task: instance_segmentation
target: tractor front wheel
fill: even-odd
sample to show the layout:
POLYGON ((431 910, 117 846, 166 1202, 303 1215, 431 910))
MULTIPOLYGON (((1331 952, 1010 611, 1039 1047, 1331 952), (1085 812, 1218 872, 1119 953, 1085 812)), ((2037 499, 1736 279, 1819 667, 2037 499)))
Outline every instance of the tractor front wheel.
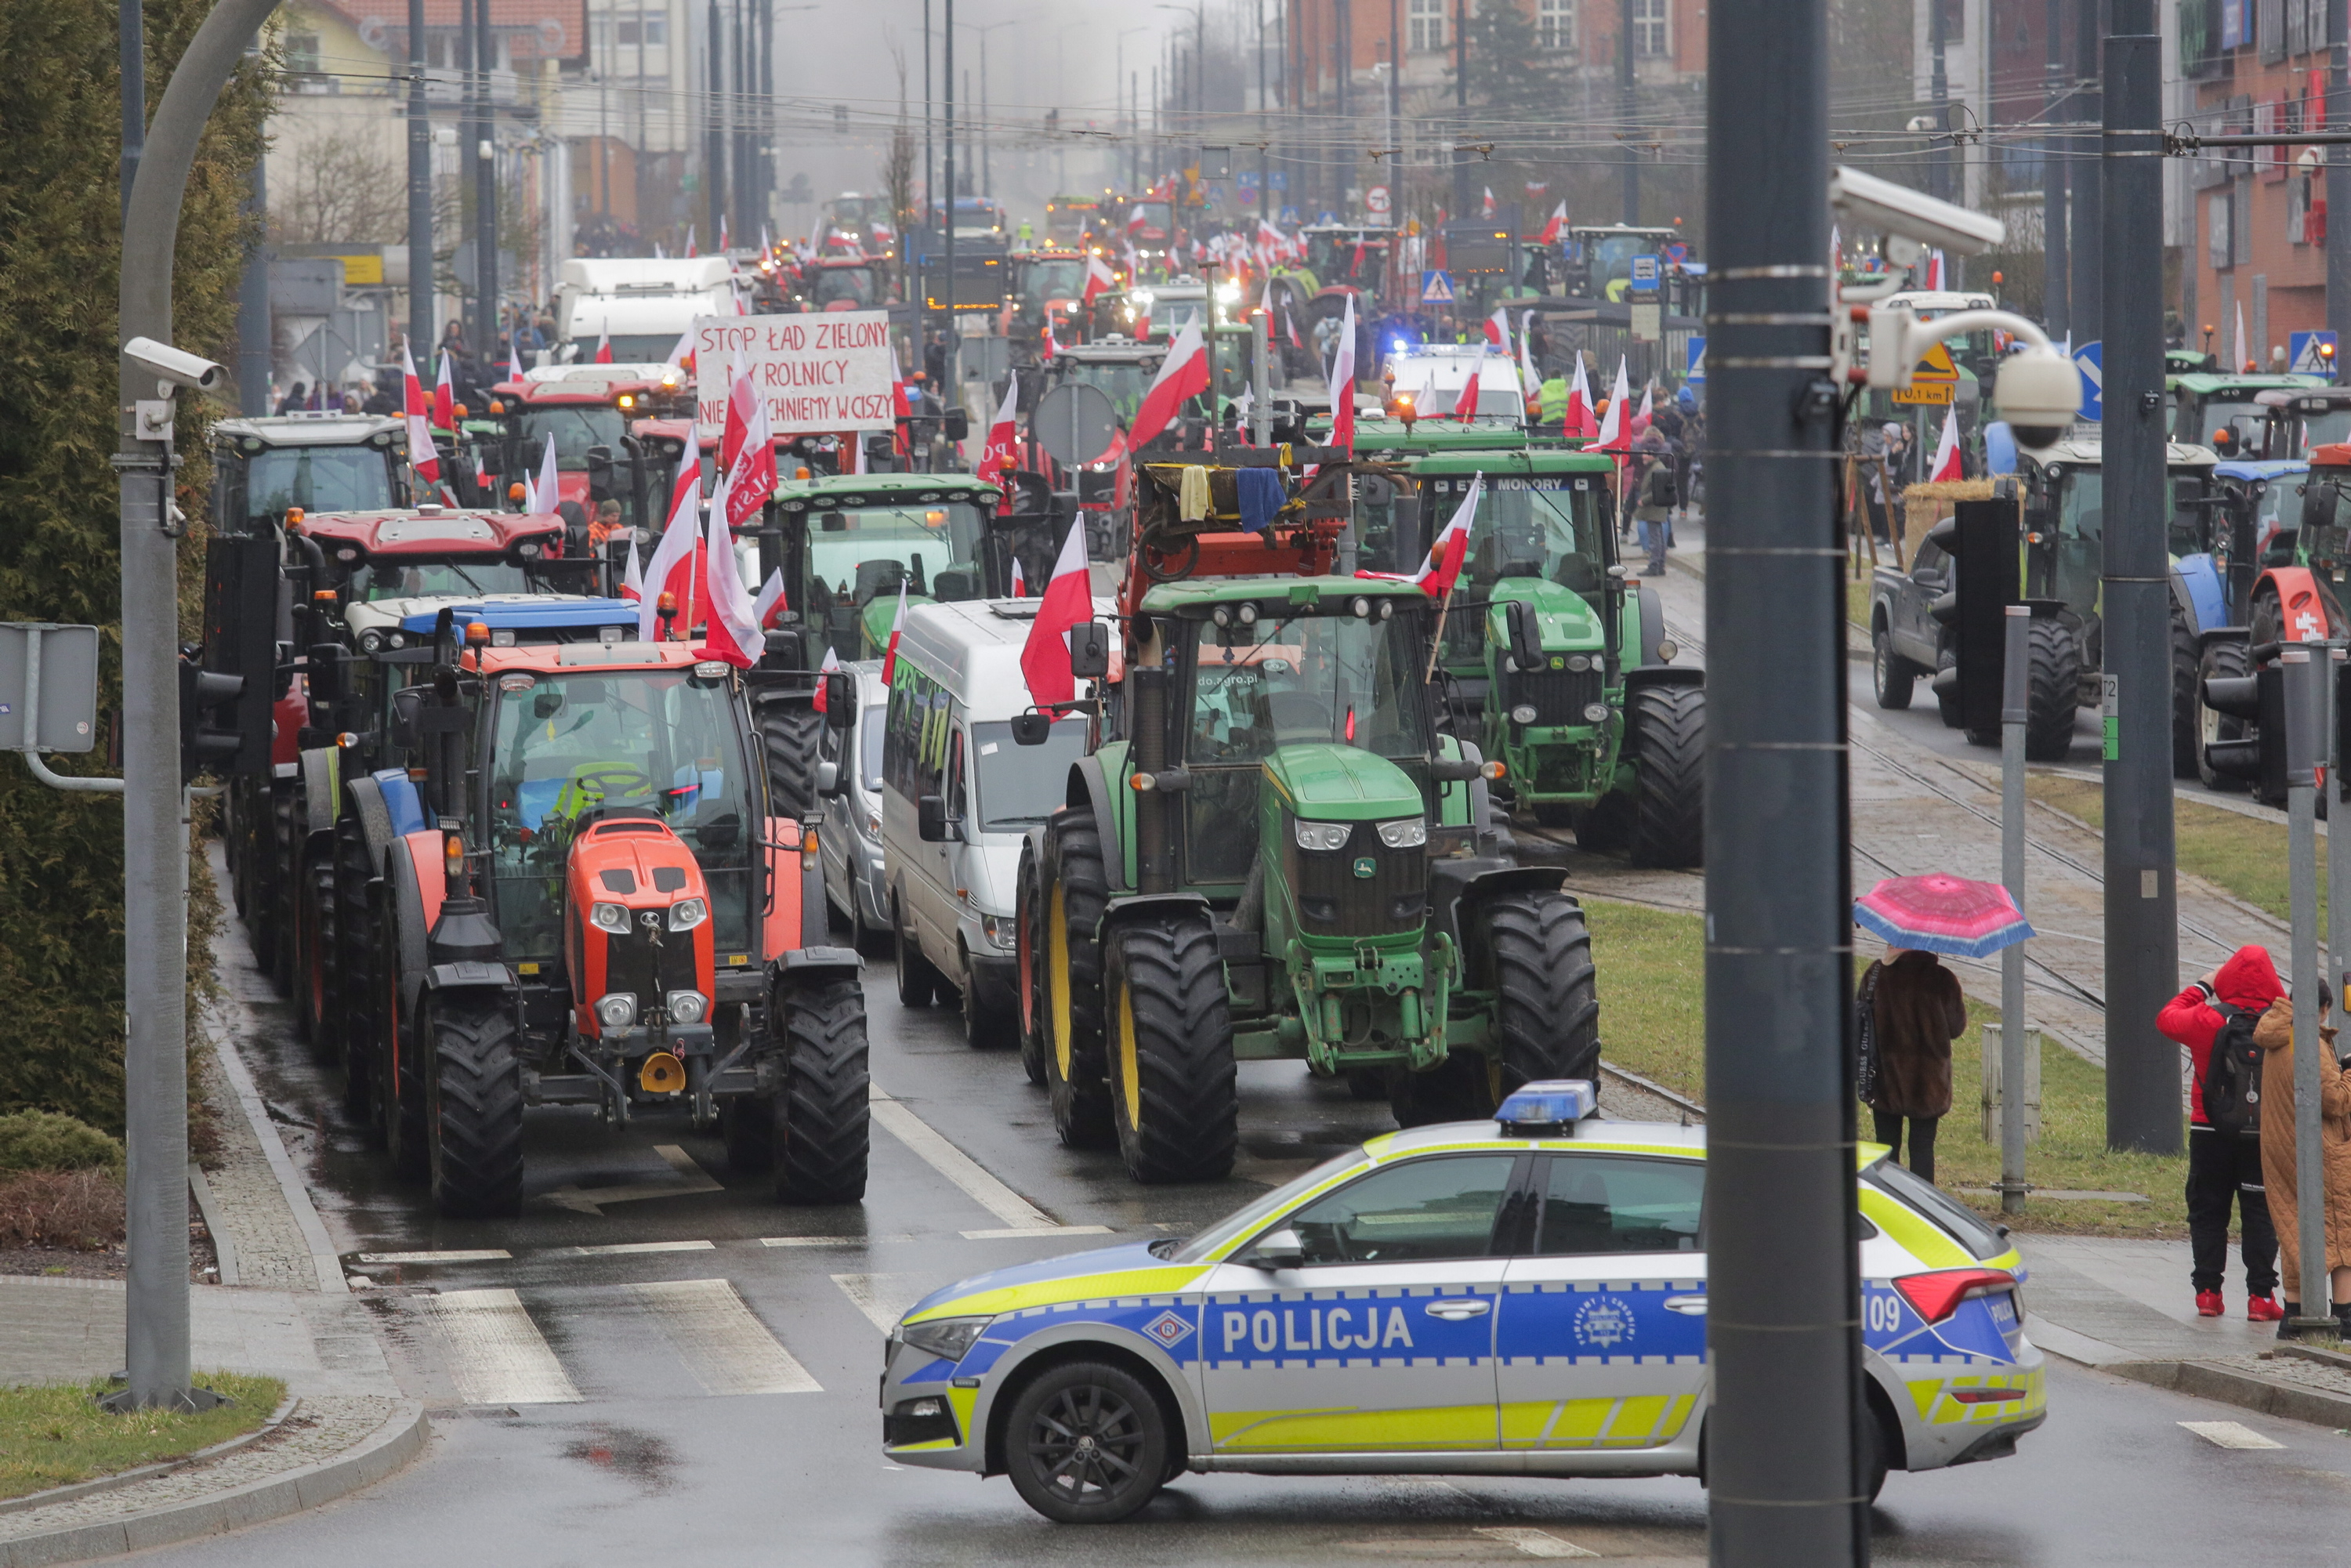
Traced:
POLYGON ((1115 1129, 1123 1159, 1135 1180, 1152 1183, 1219 1179, 1230 1173, 1238 1143, 1238 1087, 1227 992, 1214 930, 1207 917, 1191 916, 1136 922, 1116 927, 1106 946, 1105 996, 1113 1036, 1106 1043, 1115 1129))
POLYGON ((2026 753, 2029 759, 2042 762, 2063 761, 2070 752, 2079 695, 2080 648, 2073 632, 2055 619, 2034 617, 2031 623, 2028 640, 2028 689, 2026 753))
POLYGON ((1637 787, 1630 839, 1631 859, 1635 867, 1691 868, 1703 864, 1704 686, 1695 685, 1645 685, 1630 693, 1625 710, 1628 747, 1634 760, 1637 787))
POLYGON ((425 1005, 418 1031, 430 1050, 425 1122, 430 1186, 438 1211, 446 1218, 507 1217, 519 1212, 523 1176, 522 1132, 524 1100, 516 1022, 509 998, 496 992, 461 992, 434 998, 425 1005))
POLYGON ((1580 904, 1562 892, 1502 894, 1486 903, 1480 911, 1496 1003, 1494 1036, 1501 1062, 1500 1092, 1505 1094, 1531 1081, 1562 1078, 1597 1079, 1600 1046, 1595 977, 1589 935, 1580 904))
POLYGON ((802 820, 817 809, 816 777, 819 761, 819 746, 826 717, 809 706, 778 701, 763 704, 757 716, 762 741, 771 808, 775 814, 802 820))
POLYGON ((1057 813, 1048 827, 1043 880, 1048 891, 1045 920, 1047 1016, 1046 1078, 1058 1136, 1065 1145, 1078 1150, 1111 1147, 1114 1135, 1104 1049, 1102 971, 1098 933, 1108 894, 1102 840, 1092 810, 1074 807, 1057 813))
POLYGON ((783 1086, 772 1102, 774 1162, 778 1198, 789 1203, 835 1205, 861 1201, 867 1186, 870 1145, 870 1082, 867 1024, 862 989, 853 978, 830 978, 787 985, 777 991, 769 1013, 785 1055, 783 1086))

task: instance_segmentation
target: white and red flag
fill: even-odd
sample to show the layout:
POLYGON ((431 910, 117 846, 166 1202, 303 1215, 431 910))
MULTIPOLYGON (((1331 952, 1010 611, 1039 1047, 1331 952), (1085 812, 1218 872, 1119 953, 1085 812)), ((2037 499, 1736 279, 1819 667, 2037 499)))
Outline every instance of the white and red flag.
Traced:
POLYGON ((1445 528, 1433 541, 1421 570, 1415 580, 1431 597, 1443 598, 1457 580, 1466 556, 1469 533, 1482 492, 1484 475, 1475 475, 1468 489, 1445 528))
POLYGON ((1354 394, 1356 328, 1354 294, 1350 293, 1346 298, 1340 338, 1336 346, 1328 388, 1332 414, 1331 445, 1352 452, 1355 422, 1354 394))
POLYGON ((600 330, 600 337, 593 362, 601 363, 614 363, 608 326, 600 330))
POLYGON ((424 396, 407 340, 403 338, 403 407, 412 464, 419 476, 430 484, 439 482, 441 466, 437 449, 433 441, 424 396))
POLYGON ((1602 421, 1595 444, 1599 450, 1621 452, 1629 445, 1625 404, 1629 398, 1627 366, 1624 358, 1620 356, 1620 364, 1612 387, 1607 412, 1602 421))
POLYGON ((622 598, 642 604, 644 599, 643 569, 639 553, 635 528, 630 531, 628 558, 621 591, 622 598))
POLYGON ((1563 199, 1557 206, 1539 235, 1539 244, 1549 245, 1555 243, 1567 222, 1567 207, 1563 199))
POLYGON ((1635 439, 1644 434, 1651 428, 1654 409, 1653 395, 1653 387, 1645 384, 1644 394, 1640 406, 1633 417, 1631 434, 1635 439))
POLYGON ((1480 383, 1486 355, 1486 345, 1481 343, 1477 357, 1473 361, 1469 374, 1452 411, 1452 417, 1466 423, 1475 418, 1478 411, 1480 383))
POLYGON ((1207 390, 1208 370, 1206 345, 1196 319, 1179 333, 1145 394, 1132 423, 1128 440, 1130 448, 1139 448, 1163 432, 1174 419, 1185 401, 1207 390))
POLYGON ((1484 323, 1483 329, 1486 341, 1490 345, 1500 350, 1507 355, 1510 351, 1510 329, 1507 317, 1508 306, 1499 306, 1484 323))
POLYGON ((1090 254, 1087 258, 1082 298, 1084 304, 1090 308, 1099 296, 1116 287, 1116 275, 1099 255, 1090 254))
POLYGON ((664 533, 644 574, 640 590, 640 641, 656 641, 661 635, 658 601, 664 592, 672 596, 677 627, 691 629, 695 603, 700 523, 699 450, 695 433, 689 425, 664 533))
POLYGON ((1018 377, 1008 377, 1004 398, 987 431, 982 455, 976 471, 979 476, 1001 476, 1009 474, 1018 465, 1018 377))
POLYGON ((1930 482, 1958 481, 1964 477, 1963 466, 1956 420, 1956 407, 1947 410, 1929 476, 1930 482))
POLYGON ((704 562, 709 606, 703 643, 696 654, 713 656, 741 668, 750 668, 765 647, 758 603, 743 584, 731 533, 715 521, 727 508, 728 479, 723 475, 712 501, 714 525, 708 530, 704 562))
POLYGON ((448 352, 444 348, 439 355, 437 379, 433 400, 433 423, 436 428, 455 430, 455 411, 454 390, 448 352))
POLYGON ((773 437, 765 402, 754 392, 748 372, 739 368, 729 394, 721 443, 721 470, 727 486, 726 528, 733 529, 747 527, 774 492, 778 482, 773 437))
POLYGON ((1010 597, 1017 599, 1027 597, 1024 568, 1019 554, 1014 552, 1011 564, 1012 570, 1010 597))
POLYGON ((1072 628, 1092 620, 1093 608, 1082 517, 1073 520, 1062 545, 1022 651, 1020 664, 1033 703, 1043 708, 1073 701, 1077 686, 1071 670, 1068 634, 1072 628))
POLYGON ((829 645, 819 667, 820 678, 816 685, 812 705, 814 711, 820 714, 828 711, 827 686, 825 676, 841 669, 833 646, 829 645))
POLYGON ((1531 359, 1531 325, 1532 310, 1522 312, 1519 342, 1519 359, 1522 392, 1531 397, 1540 390, 1541 379, 1531 359))
POLYGON ((523 510, 532 514, 554 511, 560 501, 559 484, 555 436, 551 432, 546 437, 541 465, 538 476, 527 482, 523 510))
POLYGON ((886 687, 892 682, 894 673, 895 659, 904 622, 909 578, 902 577, 898 600, 885 648, 881 678, 886 687))
POLYGON ((1497 204, 1495 196, 1489 186, 1483 190, 1481 214, 1485 219, 1493 219, 1497 214, 1497 204))
POLYGON ((683 254, 685 258, 695 258, 697 255, 695 225, 690 223, 683 254))

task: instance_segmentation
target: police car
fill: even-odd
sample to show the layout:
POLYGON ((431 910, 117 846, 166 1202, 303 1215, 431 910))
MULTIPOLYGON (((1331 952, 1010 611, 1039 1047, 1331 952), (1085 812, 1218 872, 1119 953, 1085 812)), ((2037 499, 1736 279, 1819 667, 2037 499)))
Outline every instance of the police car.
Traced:
MULTIPOLYGON (((888 1335, 881 1390, 885 1452, 898 1464, 1008 1475, 1025 1501, 1056 1521, 1110 1521, 1130 1516, 1182 1471, 1624 1476, 1701 1473, 1708 1394, 1703 1130, 1595 1120, 1590 1082, 1532 1083, 1506 1099, 1495 1123, 1430 1125, 1374 1138, 1254 1201, 1193 1238, 1138 1243, 996 1270, 951 1284, 914 1306, 888 1335)), ((2046 1416, 2043 1356, 2022 1332, 2022 1260, 1999 1233, 1871 1146, 1864 1147, 1859 1194, 1867 1394, 1876 1434, 1871 1497, 1890 1468, 1917 1471, 2005 1456, 2046 1416)))

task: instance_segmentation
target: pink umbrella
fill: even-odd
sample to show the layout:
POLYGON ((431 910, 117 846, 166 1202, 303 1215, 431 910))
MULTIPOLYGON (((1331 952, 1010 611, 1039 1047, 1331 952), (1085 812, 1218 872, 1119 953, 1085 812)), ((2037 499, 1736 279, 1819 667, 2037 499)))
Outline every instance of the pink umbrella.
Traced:
POLYGON ((1855 922, 1896 946, 1957 956, 1981 957, 2035 935, 2005 888, 1998 883, 1933 873, 1884 880, 1855 903, 1855 922))

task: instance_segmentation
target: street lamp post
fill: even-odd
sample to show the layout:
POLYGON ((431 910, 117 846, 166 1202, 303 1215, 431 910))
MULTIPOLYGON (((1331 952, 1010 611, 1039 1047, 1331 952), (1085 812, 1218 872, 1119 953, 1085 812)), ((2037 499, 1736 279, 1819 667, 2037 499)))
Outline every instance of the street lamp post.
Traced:
POLYGON ((1149 26, 1127 28, 1118 34, 1114 44, 1117 73, 1114 88, 1123 88, 1127 96, 1128 114, 1125 131, 1130 141, 1130 165, 1129 184, 1131 188, 1140 183, 1139 144, 1141 133, 1139 105, 1133 82, 1123 65, 1123 42, 1128 36, 1154 31, 1149 26))

